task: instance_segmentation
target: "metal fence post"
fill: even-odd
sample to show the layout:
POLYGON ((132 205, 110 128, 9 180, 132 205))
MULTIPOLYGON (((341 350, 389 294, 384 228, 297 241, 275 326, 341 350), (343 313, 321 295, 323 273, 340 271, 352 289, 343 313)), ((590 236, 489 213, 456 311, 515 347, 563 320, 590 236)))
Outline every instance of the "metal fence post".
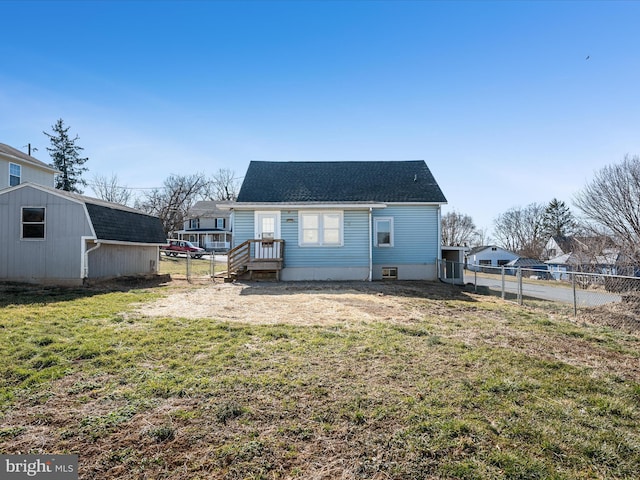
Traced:
POLYGON ((501 297, 504 301, 505 297, 505 267, 503 266, 501 266, 501 297))
POLYGON ((577 316, 577 300, 576 281, 576 277, 575 272, 572 272, 571 275, 572 280, 573 300, 574 312, 574 316, 577 316))
POLYGON ((474 270, 474 292, 477 293, 477 267, 475 267, 474 270))
POLYGON ((517 281, 518 285, 517 289, 518 289, 517 295, 518 303, 519 305, 523 305, 523 294, 522 273, 522 268, 518 266, 517 273, 517 281))
POLYGON ((191 256, 190 252, 186 252, 186 277, 188 282, 192 281, 191 280, 191 256))

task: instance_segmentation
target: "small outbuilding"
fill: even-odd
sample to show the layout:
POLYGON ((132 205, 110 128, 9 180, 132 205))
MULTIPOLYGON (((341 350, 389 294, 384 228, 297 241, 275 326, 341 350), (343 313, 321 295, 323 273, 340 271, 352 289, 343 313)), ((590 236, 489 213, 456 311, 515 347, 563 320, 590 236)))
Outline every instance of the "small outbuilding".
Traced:
POLYGON ((85 280, 97 280, 122 276, 158 274, 159 247, 167 243, 165 234, 160 219, 125 206, 30 183, 24 183, 0 191, 0 281, 10 281, 64 285, 82 285, 85 280))

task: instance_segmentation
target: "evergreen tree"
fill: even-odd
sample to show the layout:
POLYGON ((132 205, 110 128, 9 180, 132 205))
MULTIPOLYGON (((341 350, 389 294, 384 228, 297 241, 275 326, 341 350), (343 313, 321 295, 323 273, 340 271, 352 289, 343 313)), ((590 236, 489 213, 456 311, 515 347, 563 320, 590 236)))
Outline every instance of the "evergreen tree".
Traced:
POLYGON ((88 158, 79 156, 84 149, 75 144, 79 137, 77 135, 72 140, 68 133, 70 127, 65 127, 62 119, 59 119, 52 127, 53 133, 42 132, 50 139, 51 147, 46 147, 53 161, 52 166, 61 172, 56 178, 55 188, 76 193, 82 193, 78 186, 86 186, 87 182, 81 178, 82 173, 88 170, 84 165, 88 158))
POLYGON ((544 212, 543 223, 544 232, 550 236, 568 236, 574 234, 577 227, 577 223, 569 208, 564 202, 554 198, 547 206, 544 212))

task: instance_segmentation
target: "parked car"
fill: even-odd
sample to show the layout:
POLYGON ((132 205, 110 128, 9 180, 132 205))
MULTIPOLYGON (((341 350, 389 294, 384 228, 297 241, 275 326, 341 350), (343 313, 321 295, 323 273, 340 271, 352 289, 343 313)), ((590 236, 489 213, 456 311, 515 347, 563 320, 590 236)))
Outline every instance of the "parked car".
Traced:
POLYGON ((201 258, 205 254, 205 250, 192 244, 192 243, 188 241, 178 240, 170 240, 167 246, 160 247, 163 252, 168 256, 172 256, 176 257, 180 253, 190 254, 189 255, 195 258, 201 258))

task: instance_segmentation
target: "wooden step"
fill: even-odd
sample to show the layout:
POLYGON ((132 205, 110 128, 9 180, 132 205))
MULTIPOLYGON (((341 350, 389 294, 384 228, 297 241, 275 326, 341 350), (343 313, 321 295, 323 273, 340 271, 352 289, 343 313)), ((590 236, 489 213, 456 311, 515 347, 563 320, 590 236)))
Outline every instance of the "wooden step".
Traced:
POLYGON ((246 270, 251 271, 277 271, 282 270, 282 260, 260 260, 256 261, 252 261, 246 265, 246 270))

